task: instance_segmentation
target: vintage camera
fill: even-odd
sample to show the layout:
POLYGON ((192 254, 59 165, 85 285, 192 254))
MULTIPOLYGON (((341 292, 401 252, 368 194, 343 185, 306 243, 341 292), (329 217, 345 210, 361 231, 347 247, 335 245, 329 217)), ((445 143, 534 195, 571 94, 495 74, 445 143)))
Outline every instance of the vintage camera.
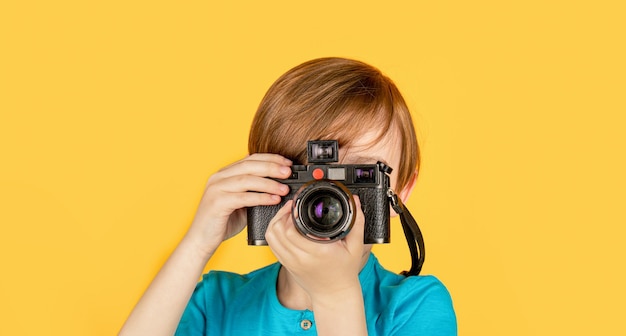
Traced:
POLYGON ((330 242, 343 238, 352 228, 357 211, 352 195, 358 195, 365 217, 364 244, 388 243, 390 239, 390 210, 388 192, 390 186, 389 175, 392 169, 381 162, 374 164, 360 164, 346 165, 329 163, 338 162, 338 143, 337 140, 309 141, 307 153, 309 165, 292 165, 292 174, 289 178, 276 180, 291 187, 290 193, 283 198, 280 204, 272 206, 256 206, 247 209, 248 245, 266 245, 265 232, 270 221, 278 211, 288 200, 293 199, 292 216, 296 227, 302 235, 316 242, 330 242))

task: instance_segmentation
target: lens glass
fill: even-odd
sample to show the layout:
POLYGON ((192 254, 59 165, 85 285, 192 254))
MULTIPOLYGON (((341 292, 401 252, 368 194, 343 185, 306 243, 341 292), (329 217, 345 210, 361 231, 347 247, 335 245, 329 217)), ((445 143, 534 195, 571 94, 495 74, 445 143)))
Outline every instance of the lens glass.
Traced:
POLYGON ((327 229, 336 225, 340 222, 343 216, 343 209, 340 200, 330 195, 322 195, 314 200, 309 208, 309 216, 320 229, 327 229))

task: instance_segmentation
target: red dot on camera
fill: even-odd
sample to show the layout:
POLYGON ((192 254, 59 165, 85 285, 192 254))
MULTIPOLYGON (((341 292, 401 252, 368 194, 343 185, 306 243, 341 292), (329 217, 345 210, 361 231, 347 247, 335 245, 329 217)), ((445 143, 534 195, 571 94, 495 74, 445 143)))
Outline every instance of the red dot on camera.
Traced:
POLYGON ((322 169, 318 168, 317 168, 313 170, 312 175, 314 179, 319 180, 323 178, 324 176, 324 171, 322 169))

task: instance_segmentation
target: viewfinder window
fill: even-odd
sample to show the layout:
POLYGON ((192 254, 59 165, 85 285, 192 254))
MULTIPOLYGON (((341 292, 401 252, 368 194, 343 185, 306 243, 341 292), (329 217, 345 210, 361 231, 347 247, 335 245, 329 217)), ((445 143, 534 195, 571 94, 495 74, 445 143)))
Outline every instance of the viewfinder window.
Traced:
POLYGON ((358 167, 354 169, 354 173, 355 183, 376 183, 375 169, 372 167, 358 167))

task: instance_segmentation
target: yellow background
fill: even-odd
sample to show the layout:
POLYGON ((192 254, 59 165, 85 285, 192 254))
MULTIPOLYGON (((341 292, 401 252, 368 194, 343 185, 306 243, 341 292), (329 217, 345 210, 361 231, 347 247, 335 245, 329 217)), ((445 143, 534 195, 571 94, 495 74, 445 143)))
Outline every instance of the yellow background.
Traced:
MULTIPOLYGON (((247 131, 258 103, 271 82, 291 67, 318 56, 341 56, 359 59, 377 66, 395 80, 412 108, 424 155, 422 174, 408 206, 421 224, 428 247, 424 274, 436 274, 448 287, 454 299, 461 335, 612 335, 624 333, 625 301, 625 135, 625 6, 623 1, 455 1, 317 1, 313 2, 3 1, 0 5, 0 335, 113 335, 190 223, 208 177, 219 168, 246 155, 247 131)), ((244 233, 223 245, 208 267, 244 273, 274 260, 267 247, 247 247, 244 233)), ((411 264, 399 224, 393 221, 393 243, 375 250, 384 265, 397 272, 411 264)))

